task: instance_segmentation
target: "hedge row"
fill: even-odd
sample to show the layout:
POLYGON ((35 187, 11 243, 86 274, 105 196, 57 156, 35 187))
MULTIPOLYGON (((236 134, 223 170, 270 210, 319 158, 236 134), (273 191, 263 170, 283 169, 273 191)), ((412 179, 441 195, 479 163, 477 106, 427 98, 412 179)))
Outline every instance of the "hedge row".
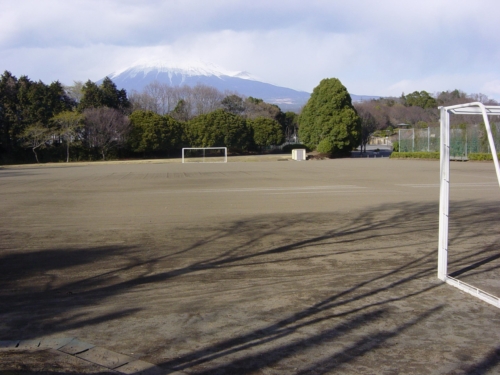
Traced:
MULTIPOLYGON (((392 152, 389 158, 398 159, 440 159, 440 152, 392 152)), ((469 153, 466 158, 471 161, 492 161, 493 159, 491 153, 469 153)), ((500 161, 500 153, 497 154, 500 161)))
POLYGON ((441 157, 440 156, 439 152, 392 152, 390 156, 390 158, 397 159, 438 159, 441 157))
MULTIPOLYGON (((468 156, 468 160, 479 161, 491 161, 493 160, 492 155, 491 153, 469 153, 468 156)), ((497 154, 498 158, 499 160, 500 158, 500 153, 497 154)))

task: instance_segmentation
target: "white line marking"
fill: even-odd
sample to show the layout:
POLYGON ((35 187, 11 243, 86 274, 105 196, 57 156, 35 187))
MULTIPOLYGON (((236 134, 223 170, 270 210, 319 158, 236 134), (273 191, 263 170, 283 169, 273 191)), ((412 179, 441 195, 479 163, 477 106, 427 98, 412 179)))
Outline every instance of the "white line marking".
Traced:
POLYGON ((191 190, 188 192, 195 193, 251 193, 260 192, 281 191, 296 192, 300 191, 321 192, 325 190, 348 191, 354 189, 366 189, 365 187, 352 185, 335 185, 333 186, 313 186, 291 187, 265 188, 251 188, 217 189, 191 190))
MULTIPOLYGON (((496 183, 455 183, 451 182, 450 186, 451 188, 456 187, 495 187, 499 185, 496 183)), ((439 184, 396 184, 396 186, 408 187, 417 188, 439 188, 439 184)))
POLYGON ((434 187, 438 188, 439 186, 439 184, 396 184, 396 186, 408 187, 419 188, 434 188, 434 187))
POLYGON ((367 190, 362 191, 360 190, 356 191, 348 190, 324 190, 320 191, 295 191, 291 192, 271 193, 266 193, 266 195, 271 195, 302 194, 307 194, 328 193, 344 193, 353 194, 362 193, 364 194, 372 192, 372 190, 367 191, 367 190))

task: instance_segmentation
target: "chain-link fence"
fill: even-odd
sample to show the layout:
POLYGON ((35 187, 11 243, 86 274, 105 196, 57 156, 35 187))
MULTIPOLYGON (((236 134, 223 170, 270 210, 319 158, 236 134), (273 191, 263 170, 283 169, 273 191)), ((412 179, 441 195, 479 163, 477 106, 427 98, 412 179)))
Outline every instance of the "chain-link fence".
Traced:
POLYGON ((439 127, 431 127, 423 129, 417 129, 413 128, 409 129, 399 129, 399 152, 417 152, 421 151, 430 152, 439 151, 439 139, 440 134, 439 131, 439 127))
MULTIPOLYGON (((468 125, 450 129, 450 156, 457 158, 467 158, 468 153, 491 153, 488 140, 484 126, 480 125, 468 125)), ((440 127, 431 127, 422 129, 399 129, 399 134, 398 139, 400 152, 440 152, 440 127)), ((500 151, 500 123, 495 124, 491 124, 496 150, 500 151)))

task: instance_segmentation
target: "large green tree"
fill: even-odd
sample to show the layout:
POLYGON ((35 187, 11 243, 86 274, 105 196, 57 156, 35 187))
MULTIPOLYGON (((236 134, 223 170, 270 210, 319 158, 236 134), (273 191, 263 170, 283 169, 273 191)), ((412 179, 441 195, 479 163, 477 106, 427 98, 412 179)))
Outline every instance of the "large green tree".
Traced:
POLYGON ((227 96, 222 100, 221 104, 223 109, 228 112, 238 115, 242 113, 245 109, 245 104, 243 100, 240 96, 233 94, 227 96))
POLYGON ((288 142, 295 142, 297 141, 298 133, 298 120, 299 116, 295 112, 289 111, 287 111, 284 115, 283 129, 285 137, 285 141, 288 142))
POLYGON ((17 95, 18 89, 18 79, 6 70, 0 78, 0 157, 8 159, 9 157, 12 158, 12 154, 16 148, 18 141, 18 137, 22 131, 22 127, 20 126, 19 105, 19 100, 17 95))
POLYGON ((180 123, 170 116, 166 115, 163 116, 152 111, 145 111, 139 110, 133 112, 129 117, 132 126, 129 138, 129 145, 133 151, 148 154, 162 152, 169 153, 175 149, 179 149, 182 145, 182 128, 180 123))
POLYGON ((85 109, 106 107, 116 109, 124 113, 130 113, 131 105, 127 97, 126 91, 124 89, 118 90, 115 84, 107 76, 100 86, 89 80, 81 87, 82 96, 77 108, 82 113, 85 109))
POLYGON ((19 113, 26 127, 27 126, 39 122, 48 127, 51 118, 61 112, 69 110, 73 107, 74 103, 66 94, 62 85, 57 81, 47 85, 40 81, 36 82, 30 80, 25 76, 21 76, 18 82, 19 113))
POLYGON ((314 89, 309 100, 303 109, 299 119, 299 135, 301 142, 312 148, 316 148, 319 143, 324 139, 328 139, 332 146, 332 154, 344 154, 349 152, 360 144, 361 138, 361 122, 357 113, 352 104, 351 98, 347 90, 337 78, 323 79, 318 86, 314 89))
POLYGON ((0 78, 0 159, 8 161, 12 161, 23 158, 21 151, 23 145, 21 140, 26 138, 22 136, 26 128, 39 124, 36 126, 48 127, 51 118, 55 115, 63 111, 70 110, 74 105, 74 101, 67 96, 62 85, 57 81, 47 85, 40 81, 36 82, 31 81, 28 77, 22 76, 18 79, 9 72, 5 71, 0 78))
POLYGON ((203 115, 198 116, 190 120, 186 125, 186 131, 189 144, 193 147, 227 147, 233 150, 246 150, 250 145, 251 139, 251 135, 244 118, 220 109, 213 112, 203 115))
POLYGON ((427 109, 433 108, 437 108, 438 104, 435 98, 432 97, 428 92, 424 91, 416 91, 403 97, 403 101, 404 105, 409 106, 415 106, 427 109))
POLYGON ((256 146, 260 149, 263 147, 273 145, 277 145, 282 143, 284 137, 282 127, 277 121, 269 118, 260 117, 255 119, 247 120, 247 124, 248 124, 252 132, 253 141, 256 146))
POLYGON ((180 99, 172 112, 170 113, 172 117, 179 121, 184 121, 182 122, 188 121, 189 117, 190 119, 191 106, 190 102, 187 101, 183 99, 180 99))
POLYGON ((98 108, 103 106, 102 98, 102 94, 100 89, 98 85, 90 80, 89 80, 81 87, 82 96, 80 101, 78 105, 78 109, 81 113, 86 109, 94 108, 98 108))
POLYGON ((127 97, 126 91, 123 89, 118 90, 116 86, 109 77, 105 77, 100 87, 102 94, 102 105, 108 107, 117 109, 125 113, 130 113, 129 110, 132 107, 127 97))

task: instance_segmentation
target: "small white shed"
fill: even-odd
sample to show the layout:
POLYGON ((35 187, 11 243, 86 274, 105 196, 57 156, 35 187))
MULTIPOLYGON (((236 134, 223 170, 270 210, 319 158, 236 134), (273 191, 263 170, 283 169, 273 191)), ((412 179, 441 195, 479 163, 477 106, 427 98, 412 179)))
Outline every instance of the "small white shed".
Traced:
POLYGON ((306 159, 306 149, 293 149, 292 152, 292 159, 298 161, 305 161, 306 159))

